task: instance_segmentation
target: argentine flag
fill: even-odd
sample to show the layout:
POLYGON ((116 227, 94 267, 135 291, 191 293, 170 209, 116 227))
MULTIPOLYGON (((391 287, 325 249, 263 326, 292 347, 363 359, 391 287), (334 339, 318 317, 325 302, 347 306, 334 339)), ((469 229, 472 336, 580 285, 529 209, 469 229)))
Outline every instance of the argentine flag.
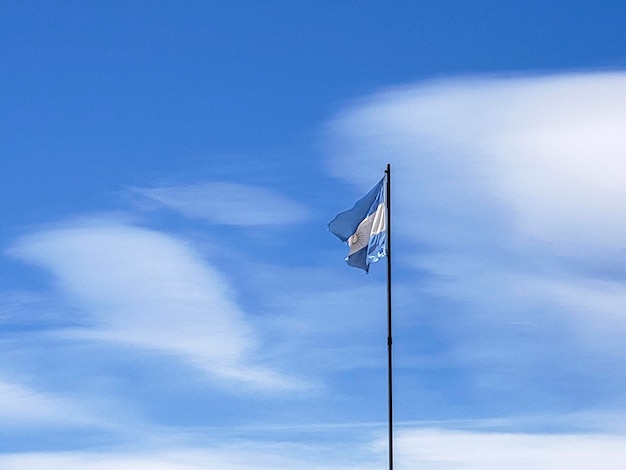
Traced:
POLYGON ((352 209, 342 212, 335 217, 328 225, 329 230, 340 239, 349 245, 349 253, 346 260, 349 265, 363 269, 368 273, 370 262, 376 262, 382 257, 386 256, 386 236, 387 230, 384 188, 384 177, 379 183, 354 205, 352 209))

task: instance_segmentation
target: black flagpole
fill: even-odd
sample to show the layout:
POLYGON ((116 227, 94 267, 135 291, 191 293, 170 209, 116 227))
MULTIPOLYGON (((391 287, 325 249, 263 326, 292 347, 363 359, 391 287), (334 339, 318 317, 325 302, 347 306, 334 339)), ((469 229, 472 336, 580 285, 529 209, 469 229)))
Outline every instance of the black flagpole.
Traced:
POLYGON ((392 370, 392 311, 391 268, 391 199, 390 164, 387 164, 386 171, 386 195, 385 199, 386 203, 387 233, 386 248, 387 274, 387 321, 388 335, 387 339, 388 353, 388 430, 389 470, 393 470, 393 415, 392 370))

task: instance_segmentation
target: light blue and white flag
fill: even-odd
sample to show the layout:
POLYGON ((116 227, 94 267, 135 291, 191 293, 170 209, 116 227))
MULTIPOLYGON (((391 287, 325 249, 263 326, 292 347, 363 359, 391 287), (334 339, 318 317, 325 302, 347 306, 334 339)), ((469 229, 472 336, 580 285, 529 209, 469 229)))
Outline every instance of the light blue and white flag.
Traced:
POLYGON ((329 230, 349 246, 349 253, 346 260, 349 265, 363 269, 368 273, 370 263, 378 261, 382 257, 386 256, 386 238, 387 230, 384 187, 384 178, 361 199, 357 201, 353 208, 337 215, 328 225, 329 230))

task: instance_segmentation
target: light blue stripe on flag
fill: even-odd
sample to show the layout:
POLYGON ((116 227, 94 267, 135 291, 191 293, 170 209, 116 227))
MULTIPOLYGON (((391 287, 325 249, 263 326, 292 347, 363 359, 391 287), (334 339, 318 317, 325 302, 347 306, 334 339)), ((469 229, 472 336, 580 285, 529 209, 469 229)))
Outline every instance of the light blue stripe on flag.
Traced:
POLYGON ((349 253, 346 260, 349 265, 363 269, 368 272, 370 263, 375 262, 386 255, 386 235, 387 231, 384 198, 384 178, 361 199, 355 203, 354 207, 337 215, 328 225, 330 231, 349 245, 349 253))

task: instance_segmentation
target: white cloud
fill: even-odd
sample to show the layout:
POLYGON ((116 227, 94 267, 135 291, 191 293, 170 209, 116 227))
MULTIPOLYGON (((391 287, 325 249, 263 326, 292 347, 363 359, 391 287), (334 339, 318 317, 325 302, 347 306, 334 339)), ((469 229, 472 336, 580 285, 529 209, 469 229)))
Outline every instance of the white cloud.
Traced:
POLYGON ((591 468, 604 470, 621 469, 626 455, 626 436, 619 435, 585 434, 578 435, 499 433, 484 433, 430 429, 399 432, 396 443, 397 455, 396 460, 398 470, 409 469, 427 469, 444 468, 452 470, 498 470, 515 469, 552 470, 582 470, 591 468))
MULTIPOLYGON (((575 256, 611 254, 625 251, 626 220, 622 211, 626 201, 626 140, 622 131, 626 126, 626 73, 563 75, 508 79, 460 80, 401 88, 379 94, 340 115, 331 125, 342 151, 332 163, 335 174, 363 183, 374 180, 370 175, 354 174, 354 168, 381 169, 386 157, 394 163, 398 209, 413 217, 412 228, 422 227, 419 233, 430 241, 453 237, 456 241, 473 235, 464 230, 481 220, 497 223, 497 229, 510 228, 527 237, 547 243, 554 252, 575 256)), ((490 227, 481 227, 480 237, 490 232, 490 227)))
POLYGON ((295 387, 296 383, 273 370, 256 363, 252 358, 259 344, 258 339, 235 300, 231 287, 217 270, 204 262, 191 246, 176 238, 154 231, 117 223, 76 224, 23 237, 11 250, 12 254, 24 260, 49 269, 54 275, 62 292, 85 311, 93 323, 92 327, 73 330, 73 338, 118 342, 177 355, 222 381, 247 385, 254 388, 278 389, 295 387))
POLYGON ((17 382, 4 379, 0 379, 0 423, 13 427, 25 426, 58 424, 69 425, 81 425, 92 424, 96 422, 96 418, 72 401, 39 391, 37 391, 17 382))
POLYGON ((308 210, 302 205, 266 188, 236 183, 216 182, 211 182, 194 185, 134 189, 134 192, 161 205, 180 212, 187 217, 207 220, 213 223, 238 226, 283 225, 303 222, 308 219, 308 210))
POLYGON ((369 458, 371 453, 361 448, 341 451, 334 446, 313 446, 304 444, 262 443, 251 441, 240 441, 207 448, 184 448, 164 449, 133 453, 125 452, 96 453, 91 452, 43 453, 31 453, 0 455, 0 466, 17 470, 37 468, 43 470, 63 468, 65 470, 107 470, 114 468, 129 470, 197 470, 209 468, 215 470, 258 470, 262 469, 283 470, 321 470, 331 467, 336 470, 373 470, 380 467, 380 463, 369 458))
MULTIPOLYGON (((330 166, 334 174, 367 189, 380 174, 386 161, 392 162, 395 236, 414 245, 396 253, 396 260, 430 272, 429 288, 467 303, 499 320, 508 315, 531 315, 535 312, 564 318, 569 312, 574 323, 595 313, 594 320, 611 325, 619 318, 624 320, 621 279, 603 280, 596 276, 625 273, 626 234, 626 73, 616 72, 508 78, 463 79, 428 83, 388 90, 353 105, 329 124, 334 152, 330 166)), ((578 323, 585 329, 589 322, 578 323)))
MULTIPOLYGON (((8 454, 0 455, 0 466, 14 470, 37 468, 42 470, 62 468, 68 470, 101 470, 113 468, 159 470, 193 470, 197 469, 234 470, 284 469, 319 470, 329 468, 340 470, 372 470, 386 466, 386 440, 382 438, 375 441, 359 440, 347 443, 309 445, 302 443, 240 441, 226 442, 201 448, 192 447, 162 448, 158 450, 95 452, 53 452, 8 454)), ((416 429, 396 432, 394 466, 399 470, 430 470, 442 468, 454 470, 500 470, 513 469, 560 470, 585 470, 591 468, 605 470, 621 469, 626 455, 626 436, 598 434, 537 434, 482 432, 433 429, 416 429)))

